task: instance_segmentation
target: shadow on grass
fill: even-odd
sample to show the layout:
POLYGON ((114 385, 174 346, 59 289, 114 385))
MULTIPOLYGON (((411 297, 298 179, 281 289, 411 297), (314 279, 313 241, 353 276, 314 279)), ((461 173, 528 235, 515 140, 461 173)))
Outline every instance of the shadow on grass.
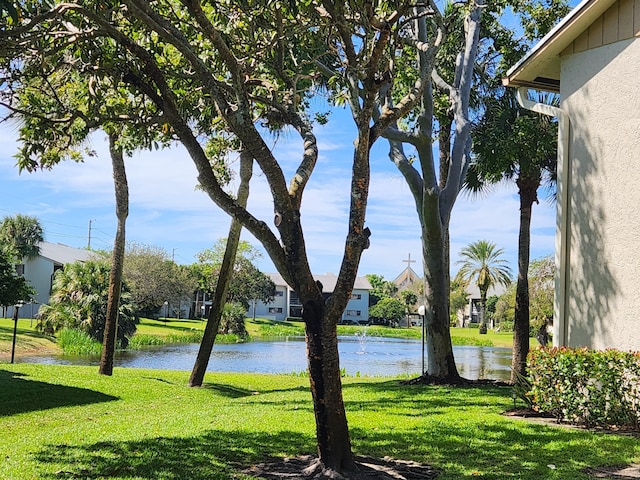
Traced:
MULTIPOLYGON (((32 338, 53 339, 54 337, 42 334, 42 333, 28 329, 18 327, 17 334, 23 336, 32 338)), ((0 338, 4 340, 8 339, 11 340, 13 335, 13 326, 9 327, 0 326, 0 338)))
POLYGON ((54 464, 55 473, 40 473, 39 478, 48 480, 70 478, 96 479, 101 478, 176 479, 202 480, 243 478, 234 474, 256 463, 271 459, 273 455, 297 454, 302 451, 306 453, 313 452, 315 448, 312 437, 288 431, 271 434, 267 432, 223 431, 214 430, 200 436, 184 438, 153 438, 136 441, 102 442, 86 445, 47 445, 36 454, 36 461, 45 464, 54 464))
POLYGON ((8 416, 20 413, 43 410, 66 406, 73 406, 112 401, 119 398, 88 389, 54 384, 22 378, 21 374, 0 370, 0 416, 8 416))
POLYGON ((585 468, 625 464, 636 455, 636 447, 632 438, 614 435, 605 435, 595 440, 591 432, 570 430, 564 428, 535 425, 513 425, 509 423, 495 424, 482 428, 461 424, 448 424, 444 427, 429 429, 423 431, 405 430, 382 433, 375 431, 352 428, 351 432, 355 448, 375 457, 390 456, 394 458, 407 458, 434 466, 444 471, 446 479, 473 478, 480 477, 493 480, 516 479, 585 479, 592 478, 582 472, 585 468))
MULTIPOLYGON (((588 466, 600 466, 624 462, 625 456, 632 456, 635 448, 632 440, 611 435, 598 439, 596 449, 589 432, 578 432, 535 425, 519 428, 509 423, 493 425, 483 431, 474 430, 466 425, 454 425, 423 431, 395 429, 386 431, 351 428, 356 452, 378 457, 390 456, 397 459, 409 459, 438 467, 446 479, 472 478, 505 479, 540 479, 544 478, 583 479, 590 478, 581 471, 588 466), (551 475, 550 464, 554 465, 559 476, 551 475)), ((37 478, 52 480, 67 478, 156 479, 222 480, 247 478, 238 473, 252 465, 281 457, 307 454, 315 452, 315 442, 311 432, 307 435, 289 431, 269 432, 229 431, 213 430, 201 435, 187 438, 163 437, 126 441, 107 441, 84 445, 45 445, 34 455, 42 467, 37 478)))

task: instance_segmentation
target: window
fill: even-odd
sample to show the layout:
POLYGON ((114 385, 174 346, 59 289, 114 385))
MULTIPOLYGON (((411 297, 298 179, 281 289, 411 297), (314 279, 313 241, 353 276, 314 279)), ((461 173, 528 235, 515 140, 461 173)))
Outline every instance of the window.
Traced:
POLYGON ((355 293, 351 295, 351 299, 353 299, 360 300, 362 297, 362 295, 358 293, 355 293))
POLYGON ((16 264, 15 266, 16 274, 19 276, 24 276, 25 265, 23 264, 16 264))
POLYGON ((275 297, 282 297, 284 296, 284 292, 281 290, 276 290, 275 295, 275 297))
POLYGON ((355 316, 359 316, 361 315, 361 311, 359 310, 347 310, 346 313, 348 315, 355 316))
POLYGON ((282 307, 269 307, 268 312, 271 313, 282 313, 283 311, 282 307))

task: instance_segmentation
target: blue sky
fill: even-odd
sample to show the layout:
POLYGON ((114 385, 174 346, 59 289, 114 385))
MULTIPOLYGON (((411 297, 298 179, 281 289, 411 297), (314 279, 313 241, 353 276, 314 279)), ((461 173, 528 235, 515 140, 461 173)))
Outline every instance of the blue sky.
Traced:
MULTIPOLYGON (((0 124, 0 177, 2 181, 0 212, 2 217, 19 213, 38 217, 43 225, 46 240, 78 247, 87 247, 89 224, 91 220, 91 248, 111 249, 116 223, 112 174, 105 135, 98 133, 92 138, 91 147, 99 154, 83 163, 65 162, 48 171, 18 174, 13 156, 17 149, 15 125, 0 124)), ((138 153, 126 160, 130 194, 130 212, 127 225, 127 240, 163 247, 178 263, 193 264, 197 252, 209 247, 219 238, 228 236, 229 218, 201 191, 196 189, 196 170, 183 149, 177 145, 172 149, 138 153)), ((320 159, 304 196, 302 214, 309 257, 313 272, 339 272, 346 233, 353 135, 352 121, 346 112, 337 112, 326 126, 317 129, 320 159)), ((412 198, 402 177, 388 158, 386 141, 380 140, 373 149, 371 189, 366 224, 372 230, 371 247, 363 254, 359 275, 374 273, 391 280, 405 268, 410 253, 413 268, 421 274, 421 247, 419 226, 412 198)), ((461 248, 479 239, 492 241, 505 250, 505 255, 515 274, 519 210, 517 194, 514 185, 504 185, 481 198, 460 197, 454 209, 451 224, 452 270, 461 248)), ((552 253, 554 246, 555 206, 543 201, 534 208, 532 227, 532 259, 552 253)), ((249 208, 258 217, 272 225, 273 211, 269 191, 263 178, 256 169, 251 185, 249 208)), ((290 132, 273 141, 276 154, 289 178, 297 165, 302 150, 297 136, 290 132)), ((275 268, 265 254, 257 266, 265 272, 274 272, 275 268)), ((259 243, 245 231, 243 238, 259 248, 259 243)))

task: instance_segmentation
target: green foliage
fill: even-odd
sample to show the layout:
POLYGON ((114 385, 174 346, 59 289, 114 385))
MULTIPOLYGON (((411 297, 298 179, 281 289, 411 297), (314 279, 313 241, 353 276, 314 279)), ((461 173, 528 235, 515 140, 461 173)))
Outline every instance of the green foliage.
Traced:
MULTIPOLYGON (((163 336, 148 334, 136 334, 131 337, 128 347, 134 349, 138 349, 147 346, 154 346, 172 344, 201 343, 204 331, 198 330, 193 331, 187 332, 175 331, 163 336)), ((217 337, 215 341, 219 341, 217 337)))
MULTIPOLYGON (((229 302, 243 304, 247 309, 251 302, 258 301, 265 303, 273 301, 275 294, 275 285, 271 278, 259 270, 252 262, 261 257, 261 252, 246 241, 240 241, 230 281, 227 297, 229 302)), ((222 238, 217 241, 213 248, 203 250, 197 254, 198 263, 193 267, 198 279, 199 287, 211 293, 215 291, 221 266, 226 248, 227 238, 222 238)))
POLYGON ((460 267, 457 275, 459 279, 468 282, 473 281, 479 288, 482 298, 486 300, 487 291, 493 286, 499 284, 507 286, 511 283, 511 270, 506 261, 501 257, 505 251, 498 248, 494 244, 485 240, 479 240, 462 249, 460 253, 461 259, 456 262, 460 267))
POLYGON ((469 295, 466 290, 466 282, 465 282, 458 278, 454 278, 450 284, 450 296, 449 294, 450 309, 449 307, 451 323, 453 325, 457 324, 458 318, 458 312, 464 310, 469 301, 469 295))
POLYGON ((516 284, 511 284, 507 290, 500 296, 496 302, 495 309, 493 316, 495 322, 501 325, 508 322, 514 322, 515 314, 516 284))
POLYGON ((245 324, 245 317, 246 309, 242 304, 232 303, 226 303, 222 312, 222 313, 219 331, 223 334, 235 334, 242 338, 247 338, 248 335, 245 324))
POLYGON ((377 303, 369 308, 369 316, 385 319, 391 322, 397 322, 404 316, 406 305, 400 300, 395 298, 387 297, 382 299, 377 303))
POLYGON ((74 355, 99 355, 102 350, 102 344, 91 337, 85 332, 75 328, 63 328, 57 335, 59 344, 65 354, 74 355))
MULTIPOLYGON (((39 313, 40 318, 38 325, 39 329, 45 333, 52 334, 64 328, 74 328, 79 329, 102 344, 103 340, 109 284, 110 266, 107 262, 86 261, 67 264, 64 269, 57 272, 53 282, 50 303, 41 306, 39 313)), ((128 345, 128 340, 136 330, 136 325, 132 314, 131 303, 127 285, 123 281, 119 308, 117 340, 124 349, 128 345)))
POLYGON ((400 297, 402 300, 407 306, 408 307, 412 306, 416 304, 418 300, 417 296, 414 291, 408 290, 402 290, 404 291, 400 292, 400 297))
POLYGON ((35 293, 35 290, 29 284, 25 278, 16 274, 15 267, 11 261, 13 257, 9 254, 0 245, 0 306, 6 306, 15 305, 21 302, 28 302, 35 293))
POLYGON ((552 255, 548 255, 531 262, 529 270, 529 289, 531 326, 537 330, 544 327, 548 324, 549 319, 553 318, 555 285, 555 262, 552 255))
POLYGON ((126 248, 124 266, 124 278, 130 287, 132 301, 136 309, 136 315, 150 317, 156 314, 161 309, 165 302, 175 307, 184 301, 190 301, 193 293, 197 287, 197 280, 189 268, 174 263, 166 250, 161 247, 129 242, 126 248))
POLYGON ((551 414, 559 420, 591 426, 630 426, 638 429, 640 425, 640 353, 622 352, 614 350, 594 351, 583 349, 552 348, 532 350, 527 359, 528 380, 531 385, 528 395, 534 408, 539 411, 551 414))
POLYGON ((381 300, 386 298, 393 297, 397 294, 397 287, 394 282, 385 280, 383 276, 375 274, 367 274, 365 276, 373 288, 369 291, 370 299, 370 305, 374 305, 381 300))
POLYGON ((36 257, 39 253, 39 243, 43 241, 43 229, 39 220, 35 217, 18 214, 13 217, 5 217, 0 224, 0 245, 4 247, 5 251, 12 253, 18 262, 24 258, 30 259, 36 257))

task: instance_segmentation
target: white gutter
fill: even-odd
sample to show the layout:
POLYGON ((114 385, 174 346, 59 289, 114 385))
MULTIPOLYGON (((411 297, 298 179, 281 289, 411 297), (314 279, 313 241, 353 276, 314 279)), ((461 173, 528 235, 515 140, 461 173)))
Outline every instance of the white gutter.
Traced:
POLYGON ((567 308, 568 250, 569 241, 567 237, 569 221, 569 183, 570 179, 569 160, 569 117, 566 111, 550 105, 529 100, 527 95, 528 87, 522 87, 517 89, 517 98, 520 105, 524 108, 531 111, 549 116, 558 118, 557 187, 557 201, 555 259, 556 272, 555 279, 553 346, 567 346, 568 335, 567 308))

